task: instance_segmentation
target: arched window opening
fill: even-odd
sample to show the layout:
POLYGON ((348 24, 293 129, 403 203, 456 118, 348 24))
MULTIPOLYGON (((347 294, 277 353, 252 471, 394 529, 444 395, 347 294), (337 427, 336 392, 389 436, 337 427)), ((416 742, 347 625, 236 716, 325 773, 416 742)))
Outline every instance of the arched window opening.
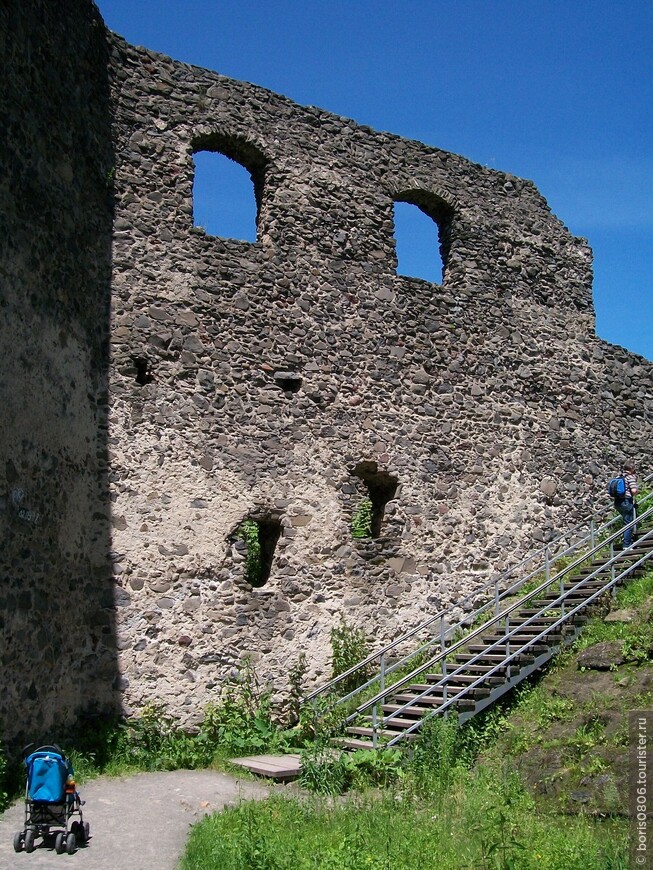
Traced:
POLYGON ((397 274, 409 277, 415 277, 434 283, 443 284, 450 244, 450 228, 453 211, 449 205, 436 195, 427 191, 411 190, 396 194, 394 205, 394 230, 397 259, 397 274))
POLYGON ((364 482, 368 493, 368 499, 364 499, 356 508, 352 520, 352 536, 360 538, 368 537, 375 538, 380 536, 386 506, 395 496, 398 485, 398 479, 385 471, 379 471, 376 462, 366 460, 358 463, 352 470, 352 474, 364 482))
POLYGON ((272 515, 254 518, 250 516, 240 524, 233 537, 236 548, 245 554, 245 579, 253 587, 262 587, 270 577, 275 549, 281 533, 281 522, 278 516, 272 515))
POLYGON ((194 142, 193 219, 194 225, 202 228, 211 235, 253 242, 257 240, 258 221, 263 189, 266 159, 253 145, 237 138, 215 134, 194 142))

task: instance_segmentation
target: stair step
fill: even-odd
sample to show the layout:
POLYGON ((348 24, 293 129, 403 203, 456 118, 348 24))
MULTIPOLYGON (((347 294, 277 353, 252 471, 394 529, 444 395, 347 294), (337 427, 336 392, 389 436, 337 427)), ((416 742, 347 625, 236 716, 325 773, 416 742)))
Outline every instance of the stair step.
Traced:
MULTIPOLYGON (((456 675, 453 679, 453 684, 446 683, 448 691, 457 691, 457 684, 461 684, 474 682, 476 678, 468 674, 461 673, 456 675)), ((442 674, 426 674, 427 683, 438 683, 442 678, 442 674)), ((502 682, 501 677, 492 677, 488 680, 499 683, 502 682)))
MULTIPOLYGON (((429 683, 420 684, 416 683, 412 683, 403 688, 403 694, 407 694, 415 697, 411 693, 419 694, 426 691, 433 689, 433 684, 429 683)), ((458 688, 447 689, 447 693, 448 697, 453 697, 459 693, 462 689, 462 687, 456 687, 458 688)), ((435 697, 442 693, 442 687, 438 687, 437 690, 433 690, 435 694, 426 696, 427 697, 435 697)), ((391 697, 399 697, 398 695, 394 695, 391 697)))
MULTIPOLYGON (((374 733, 374 729, 371 727, 359 726, 351 726, 346 729, 346 733, 365 737, 373 737, 374 733)), ((383 729, 379 728, 377 731, 377 738, 382 738, 384 737, 390 739, 397 736, 403 729, 395 730, 383 729)), ((414 725, 416 721, 409 721, 407 727, 414 725)))
POLYGON ((402 709, 403 705, 395 704, 389 704, 381 706, 385 715, 401 710, 401 718, 410 720, 412 725, 416 719, 422 719, 426 713, 431 712, 431 708, 423 706, 414 705, 406 709, 402 709))
MULTIPOLYGON (((545 618, 539 618, 524 625, 510 618, 509 625, 509 630, 519 629, 515 636, 532 636, 550 628, 552 624, 557 620, 554 616, 545 618)), ((504 633, 494 632, 491 636, 497 637, 504 633)), ((484 637, 487 635, 480 635, 484 637)))
MULTIPOLYGON (((391 703, 383 705, 382 709, 387 713, 391 713, 402 709, 401 715, 412 715, 412 710, 420 710, 424 713, 429 712, 432 708, 440 706, 445 700, 443 695, 431 696, 426 696, 421 698, 409 708, 402 710, 405 705, 416 699, 417 696, 401 695, 392 699, 398 703, 391 703)), ((470 701, 489 696, 491 691, 488 687, 478 687, 470 690, 460 699, 456 698, 456 703, 464 699, 470 701)), ((457 697, 447 695, 447 700, 457 697)))
MULTIPOLYGON (((554 645, 553 641, 547 643, 544 639, 536 644, 532 644, 523 650, 523 654, 527 655, 554 645)), ((473 644, 466 647, 470 653, 482 653, 492 645, 491 644, 473 644)), ((514 652, 523 647, 529 641, 519 641, 511 639, 508 646, 510 653, 514 652)), ((505 642, 501 644, 497 638, 497 645, 492 647, 492 652, 487 655, 497 654, 501 657, 505 656, 505 642)))
MULTIPOLYGON (((519 613, 529 618, 537 616, 540 611, 545 608, 524 608, 524 609, 519 611, 519 613)), ((556 608, 546 608, 547 609, 551 609, 560 610, 559 604, 556 608)), ((559 616, 552 618, 556 619, 560 618, 559 616)), ((567 605, 566 610, 570 609, 567 605)))
MULTIPOLYGON (((511 635, 508 639, 511 645, 523 645, 531 642, 539 635, 545 631, 545 627, 536 627, 533 632, 527 634, 517 633, 511 635)), ((491 635, 482 635, 480 639, 486 646, 499 642, 506 642, 506 637, 505 633, 491 635)), ((538 643, 549 638, 553 638, 561 634, 560 628, 554 631, 550 631, 545 634, 538 643)))
MULTIPOLYGON (((497 664, 503 661, 505 657, 505 654, 492 652, 479 656, 478 654, 466 653, 461 653, 456 656, 456 661, 461 663, 468 662, 474 659, 477 661, 497 664)), ((517 654, 519 655, 515 658, 522 660, 534 660, 535 656, 526 652, 517 654)), ((484 650, 480 650, 481 654, 484 650)))
POLYGON ((360 749, 373 749, 374 747, 372 740, 365 740, 353 738, 334 738, 333 743, 345 749, 357 750, 360 749))
MULTIPOLYGON (((519 610, 513 612, 510 616, 510 624, 516 626, 530 618, 531 617, 522 617, 523 610, 519 610)), ((556 621, 556 617, 552 615, 550 616, 541 616, 539 621, 543 623, 552 623, 556 621)), ((525 626, 526 630, 529 626, 525 626)))
MULTIPOLYGON (((384 727, 393 730, 404 730, 413 726, 415 722, 424 718, 423 715, 419 715, 412 717, 403 714, 400 716, 384 719, 384 727)), ((408 710, 403 712, 408 713, 408 710)))
MULTIPOLYGON (((531 658, 528 662, 523 661, 513 660, 508 664, 502 666, 495 670, 496 663, 482 663, 477 662, 473 664, 467 664, 466 669, 469 673, 474 674, 479 677, 487 673, 488 671, 493 670, 493 676, 505 674, 510 666, 512 676, 528 664, 535 660, 531 658)), ((505 677, 502 681, 505 682, 505 677)))
MULTIPOLYGON (((429 688, 427 684, 423 689, 418 690, 414 693, 408 692, 404 692, 392 696, 388 703, 392 704, 396 701, 404 702, 408 702, 415 699, 429 688)), ((437 705, 442 702, 444 698, 444 694, 440 688, 435 692, 419 698, 419 704, 430 705, 437 705)), ((465 697, 482 697, 488 695, 492 687, 479 685, 471 689, 465 690, 465 697)), ((447 699, 457 698, 462 689, 457 692, 447 692, 447 699)), ((498 684, 504 681, 499 680, 498 684)))

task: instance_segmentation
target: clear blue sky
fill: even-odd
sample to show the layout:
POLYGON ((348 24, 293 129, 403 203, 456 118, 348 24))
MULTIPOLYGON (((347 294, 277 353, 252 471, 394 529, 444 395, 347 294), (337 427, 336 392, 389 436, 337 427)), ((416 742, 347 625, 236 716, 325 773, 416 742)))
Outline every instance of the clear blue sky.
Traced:
POLYGON ((599 336, 653 359, 653 0, 274 0, 97 0, 106 24, 129 41, 234 78, 253 82, 301 103, 319 106, 362 123, 461 154, 478 163, 534 180, 557 216, 577 235, 587 238, 594 251, 594 298, 599 336))

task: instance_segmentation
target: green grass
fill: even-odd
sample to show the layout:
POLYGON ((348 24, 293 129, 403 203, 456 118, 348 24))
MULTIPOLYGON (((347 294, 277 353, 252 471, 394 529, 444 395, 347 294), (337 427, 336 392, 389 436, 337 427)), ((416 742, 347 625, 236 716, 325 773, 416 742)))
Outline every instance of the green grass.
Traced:
POLYGON ((451 870, 531 870, 627 870, 626 822, 596 822, 584 817, 536 815, 533 801, 523 790, 515 774, 482 768, 475 771, 455 769, 449 787, 428 797, 412 791, 413 782, 404 782, 401 789, 386 790, 379 796, 357 796, 340 803, 317 799, 274 797, 262 803, 248 802, 209 818, 194 826, 179 870, 327 870, 420 870, 439 866, 451 870))

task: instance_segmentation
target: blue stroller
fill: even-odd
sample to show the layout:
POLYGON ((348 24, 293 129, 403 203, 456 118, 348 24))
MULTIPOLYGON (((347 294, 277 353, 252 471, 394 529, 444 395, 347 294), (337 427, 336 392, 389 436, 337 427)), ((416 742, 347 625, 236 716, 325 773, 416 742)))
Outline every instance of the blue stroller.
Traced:
MULTIPOLYGON (((16 853, 23 849, 29 853, 34 850, 36 837, 50 838, 54 834, 54 847, 57 854, 74 854, 78 844, 86 843, 90 835, 90 825, 83 820, 82 807, 83 803, 76 789, 72 765, 57 745, 45 745, 25 756, 27 775, 25 799, 25 816, 24 829, 15 834, 13 843, 16 853)), ((32 747, 27 747, 26 752, 32 747)))

